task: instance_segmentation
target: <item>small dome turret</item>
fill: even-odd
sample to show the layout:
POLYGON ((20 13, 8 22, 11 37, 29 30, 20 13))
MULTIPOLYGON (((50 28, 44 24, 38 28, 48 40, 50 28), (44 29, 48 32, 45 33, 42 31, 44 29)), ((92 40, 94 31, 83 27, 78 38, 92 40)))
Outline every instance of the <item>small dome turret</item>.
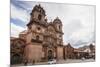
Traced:
POLYGON ((60 17, 56 17, 56 19, 54 19, 53 23, 57 23, 62 24, 61 20, 58 18, 60 17))

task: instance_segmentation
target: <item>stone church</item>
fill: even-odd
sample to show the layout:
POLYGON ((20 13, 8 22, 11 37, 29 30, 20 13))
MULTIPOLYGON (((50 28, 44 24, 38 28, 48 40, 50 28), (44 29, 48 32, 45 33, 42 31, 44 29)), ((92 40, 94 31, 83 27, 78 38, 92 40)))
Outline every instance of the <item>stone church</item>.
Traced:
MULTIPOLYGON (((19 34, 19 38, 11 38, 11 62, 16 61, 16 60, 13 60, 17 58, 17 61, 19 57, 20 58, 24 60, 27 60, 27 62, 32 63, 33 61, 36 62, 47 61, 51 59, 61 60, 64 59, 64 51, 63 47, 64 49, 63 42, 63 34, 64 34, 62 30, 62 22, 57 16, 52 22, 48 22, 47 20, 45 11, 41 5, 39 4, 40 5, 35 5, 30 14, 30 20, 28 24, 27 25, 27 30, 23 31, 19 34)), ((20 60, 19 61, 20 63, 20 60)))

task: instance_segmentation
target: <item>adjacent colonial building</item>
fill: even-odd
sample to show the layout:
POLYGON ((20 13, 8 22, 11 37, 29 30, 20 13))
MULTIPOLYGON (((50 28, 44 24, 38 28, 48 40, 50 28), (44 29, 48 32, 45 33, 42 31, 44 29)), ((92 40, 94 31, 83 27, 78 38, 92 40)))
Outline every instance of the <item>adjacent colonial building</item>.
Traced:
POLYGON ((22 62, 23 62, 24 56, 24 49, 26 45, 25 40, 18 38, 11 37, 11 45, 10 49, 11 55, 10 56, 11 64, 18 64, 22 62))
POLYGON ((69 42, 64 48, 64 55, 65 53, 64 58, 67 59, 73 59, 74 57, 74 49, 69 42))

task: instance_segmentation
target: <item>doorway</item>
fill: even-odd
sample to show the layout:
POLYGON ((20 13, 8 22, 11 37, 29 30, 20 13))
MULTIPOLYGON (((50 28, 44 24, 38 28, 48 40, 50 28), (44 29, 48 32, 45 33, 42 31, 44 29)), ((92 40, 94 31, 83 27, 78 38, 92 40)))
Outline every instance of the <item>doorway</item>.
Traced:
POLYGON ((48 50, 48 60, 52 60, 53 58, 53 51, 52 50, 48 50))

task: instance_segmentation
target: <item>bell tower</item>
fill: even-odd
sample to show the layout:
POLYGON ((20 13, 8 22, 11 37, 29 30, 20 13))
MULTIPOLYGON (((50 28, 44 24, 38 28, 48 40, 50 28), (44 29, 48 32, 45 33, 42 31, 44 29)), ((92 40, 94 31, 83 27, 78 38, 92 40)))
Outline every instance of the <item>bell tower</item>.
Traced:
POLYGON ((37 42, 42 44, 44 36, 43 34, 45 33, 46 25, 47 22, 45 16, 46 16, 45 11, 41 6, 40 3, 39 5, 35 5, 33 8, 31 13, 30 14, 30 20, 28 24, 27 23, 28 30, 31 34, 32 32, 31 38, 31 42, 34 42, 32 43, 37 42))
POLYGON ((29 20, 37 19, 35 20, 41 21, 45 21, 45 15, 46 17, 45 10, 41 7, 40 3, 39 5, 35 5, 35 6, 32 11, 31 14, 31 19, 29 20))
POLYGON ((55 18, 53 22, 57 32, 63 33, 62 32, 62 23, 60 19, 58 18, 60 17, 56 17, 56 20, 55 18))
POLYGON ((62 24, 61 20, 57 17, 58 18, 54 19, 53 23, 56 31, 57 43, 59 45, 63 45, 63 33, 62 28, 62 24))

